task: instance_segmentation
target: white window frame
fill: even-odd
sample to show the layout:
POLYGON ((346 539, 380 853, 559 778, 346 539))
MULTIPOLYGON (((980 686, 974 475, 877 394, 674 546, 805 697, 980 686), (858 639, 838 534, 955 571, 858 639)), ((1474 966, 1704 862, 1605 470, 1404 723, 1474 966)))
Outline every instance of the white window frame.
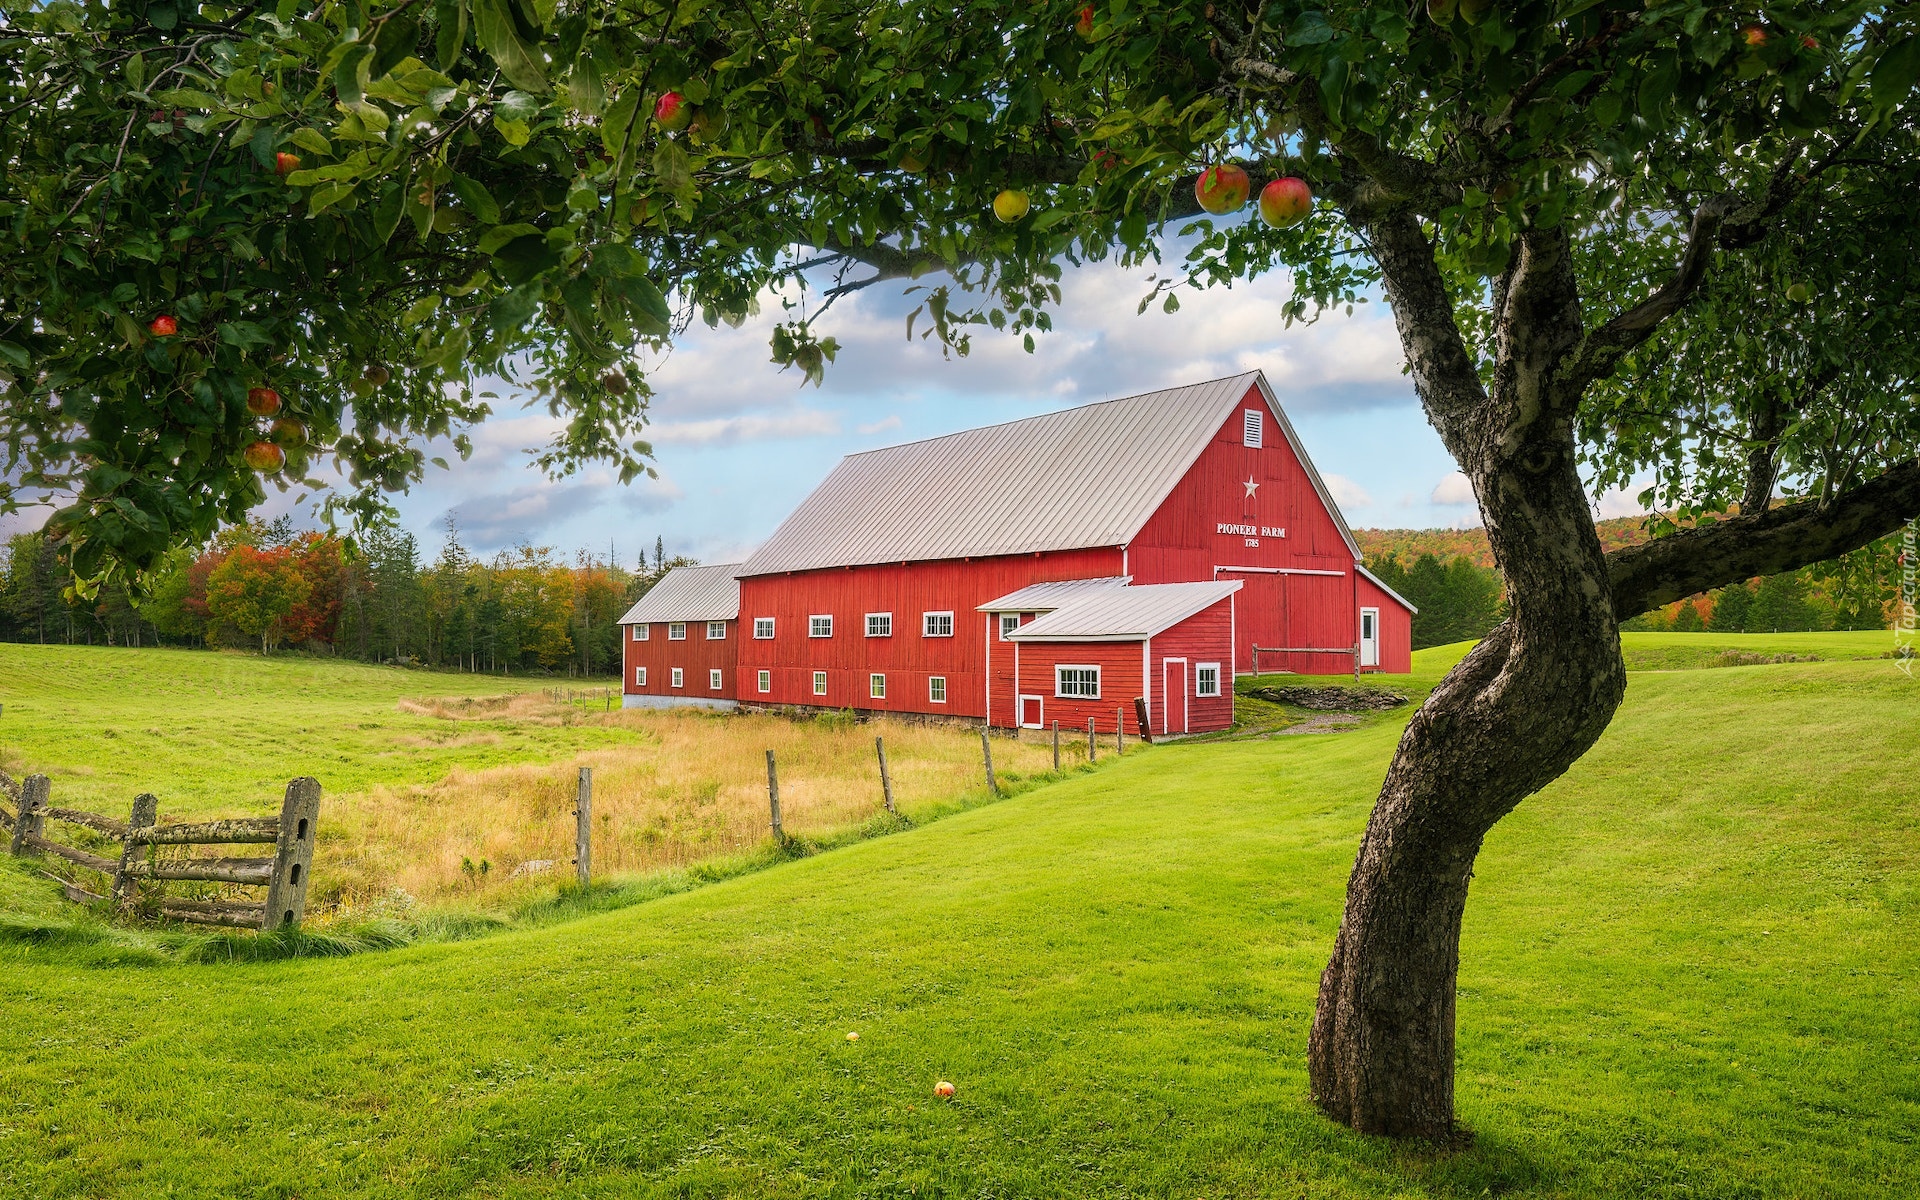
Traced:
POLYGON ((945 676, 929 676, 929 703, 942 704, 947 703, 947 681, 945 676))
POLYGON ((685 622, 669 622, 668 627, 668 641, 682 641, 687 640, 687 626, 685 622))
POLYGON ((725 640, 725 620, 713 621, 706 621, 706 641, 725 640))
POLYGON ((671 668, 671 687, 675 689, 684 689, 684 672, 683 668, 677 667, 671 668))
POLYGON ((950 610, 923 611, 923 637, 954 637, 954 612, 950 610), (944 630, 937 629, 934 624, 938 621, 944 623, 944 630))
POLYGON ((1096 664, 1056 664, 1055 669, 1056 698, 1068 699, 1099 700, 1101 696, 1101 667, 1096 664), (1086 671, 1092 673, 1093 694, 1089 695, 1082 692, 1064 690, 1064 673, 1068 671, 1086 671))
POLYGON ((1263 445, 1264 437, 1264 411, 1259 408, 1248 408, 1243 410, 1243 445, 1248 448, 1260 449, 1263 445))
POLYGON ((998 622, 999 630, 999 640, 1005 641, 1010 633, 1017 630, 1020 624, 1020 613, 1000 613, 998 622))
POLYGON ((1218 698, 1221 694, 1221 685, 1220 664, 1216 662, 1212 663, 1203 662, 1194 665, 1195 697, 1218 698), (1211 673, 1211 691, 1207 686, 1209 673, 1211 673))
POLYGON ((827 694, 827 671, 815 670, 813 674, 813 696, 823 696, 827 694))
POLYGON ((1360 610, 1361 620, 1361 628, 1359 641, 1360 657, 1360 667, 1378 667, 1380 663, 1381 632, 1380 609, 1372 607, 1364 607, 1360 610), (1366 626, 1370 616, 1374 635, 1370 638, 1366 636, 1366 626))
POLYGON ((775 617, 755 617, 753 625, 753 637, 757 640, 770 640, 775 637, 776 621, 775 617))
POLYGON ((809 638, 831 638, 833 634, 833 616, 829 614, 809 614, 809 638))
POLYGON ((645 687, 647 682, 647 668, 644 666, 635 667, 635 687, 645 687))
POLYGON ((709 686, 710 690, 722 690, 723 686, 723 669, 713 668, 709 670, 709 686))
POLYGON ((892 634, 892 612, 874 612, 865 614, 865 636, 871 638, 885 637, 890 638, 892 634))
POLYGON ((650 623, 637 623, 632 626, 631 640, 637 642, 650 640, 650 623))
POLYGON ((884 673, 870 673, 869 680, 869 699, 886 699, 886 677, 884 673))
POLYGON ((767 669, 760 669, 757 674, 757 684, 759 693, 764 694, 771 693, 771 672, 767 669))

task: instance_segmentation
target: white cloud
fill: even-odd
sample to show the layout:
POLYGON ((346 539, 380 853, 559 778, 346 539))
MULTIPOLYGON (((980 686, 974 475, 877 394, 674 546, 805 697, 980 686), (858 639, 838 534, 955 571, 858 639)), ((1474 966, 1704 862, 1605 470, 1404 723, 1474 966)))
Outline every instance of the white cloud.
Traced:
POLYGON ((1470 482, 1464 473, 1455 471, 1442 478, 1435 486, 1430 497, 1431 503, 1445 505, 1470 505, 1477 502, 1470 482))
POLYGON ((896 413, 874 422, 862 424, 856 427, 856 432, 861 435, 868 436, 901 429, 903 425, 901 417, 896 413))
POLYGON ((1331 473, 1323 473, 1322 478, 1334 500, 1342 508, 1372 507, 1373 500, 1364 488, 1352 480, 1342 475, 1331 473))
POLYGON ((648 432, 649 439, 656 445, 700 446, 735 445, 745 442, 784 440, 807 437, 838 435, 841 431, 839 417, 820 410, 801 409, 793 412, 778 414, 750 414, 691 421, 665 422, 651 426, 648 432))
POLYGON ((1651 479, 1642 479, 1604 493, 1595 499, 1594 504, 1597 517, 1602 520, 1623 517, 1635 517, 1647 515, 1647 509, 1638 500, 1638 494, 1651 484, 1651 479))

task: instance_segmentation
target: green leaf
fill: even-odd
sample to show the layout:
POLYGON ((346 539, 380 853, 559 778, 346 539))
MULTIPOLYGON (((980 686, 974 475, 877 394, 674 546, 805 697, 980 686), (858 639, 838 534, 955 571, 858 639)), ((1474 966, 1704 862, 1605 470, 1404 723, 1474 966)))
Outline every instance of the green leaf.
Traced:
POLYGON ((480 238, 477 248, 480 253, 490 255, 509 242, 523 236, 532 235, 544 236, 544 232, 534 225, 521 223, 496 226, 480 238))
POLYGON ((1920 35, 1912 35, 1891 46, 1883 52, 1871 75, 1872 94, 1875 104, 1884 107, 1890 107, 1903 101, 1920 76, 1920 35))
POLYGON ((441 297, 437 294, 428 294, 416 301, 401 317, 401 326, 408 327, 417 324, 432 315, 441 304, 441 297))
POLYGON ((476 220, 487 225, 495 225, 500 221, 501 213, 498 203, 485 186, 475 180, 456 173, 451 180, 452 189, 476 220))
POLYGON ((368 74, 371 79, 381 79, 416 50, 419 39, 419 20, 408 12, 398 12, 383 23, 375 37, 375 51, 368 74))
POLYGON ((652 164, 653 173, 660 180, 662 188, 684 202, 691 200, 694 189, 688 154, 677 142, 663 138, 656 149, 652 164))
POLYGON ((145 65, 143 53, 137 52, 127 60, 124 70, 125 77, 131 89, 137 92, 143 90, 145 81, 145 65))
POLYGON ((318 131, 305 127, 294 130, 289 136, 289 140, 296 146, 315 154, 332 155, 332 147, 330 141, 318 131))
POLYGON ((600 124, 600 135, 603 147, 611 157, 618 159, 622 156, 635 123, 635 112, 641 93, 639 88, 629 86, 618 96, 607 110, 600 124))
POLYGON ((1289 46, 1305 46, 1323 44, 1332 40, 1337 32, 1326 20, 1324 14, 1316 11, 1304 12, 1287 35, 1286 41, 1289 46))
POLYGON ((515 87, 544 94, 548 89, 548 80, 537 53, 521 38, 506 0, 473 0, 473 14, 476 36, 481 46, 515 87))
POLYGON ((457 65, 466 42, 468 12, 465 0, 434 0, 434 11, 436 26, 435 49, 436 60, 442 69, 450 71, 457 65))
POLYGON ((546 237, 538 234, 527 234, 507 242, 494 252, 494 258, 501 275, 509 284, 518 287, 561 264, 561 255, 550 246, 546 237))
POLYGON ((339 102, 351 110, 363 102, 363 89, 362 66, 372 57, 374 46, 355 43, 341 59, 333 74, 333 82, 339 102))

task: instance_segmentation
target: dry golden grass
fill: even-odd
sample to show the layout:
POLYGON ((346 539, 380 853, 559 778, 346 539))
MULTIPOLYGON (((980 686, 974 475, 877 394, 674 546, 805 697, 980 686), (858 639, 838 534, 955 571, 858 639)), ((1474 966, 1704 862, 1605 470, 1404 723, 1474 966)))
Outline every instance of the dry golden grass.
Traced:
MULTIPOLYGON (((402 700, 402 711, 446 720, 446 740, 431 732, 403 740, 444 746, 467 737, 498 739, 501 725, 601 725, 629 735, 624 744, 549 761, 453 771, 435 784, 387 787, 330 797, 314 872, 317 907, 347 913, 387 902, 397 890, 422 903, 468 897, 484 902, 506 902, 571 877, 577 768, 593 769, 593 865, 595 877, 645 872, 747 851, 770 838, 765 753, 776 753, 784 830, 794 837, 823 837, 859 824, 883 811, 873 738, 885 738, 896 804, 905 815, 985 789, 977 730, 884 721, 861 725, 842 719, 797 720, 761 714, 628 710, 602 714, 525 694, 466 700, 402 700), (514 869, 544 859, 552 869, 515 879, 514 869), (485 721, 490 729, 468 733, 467 721, 485 721)), ((1051 744, 993 739, 995 767, 1005 780, 1038 776, 1052 769, 1051 744)), ((1062 767, 1085 762, 1084 740, 1067 739, 1062 767)))

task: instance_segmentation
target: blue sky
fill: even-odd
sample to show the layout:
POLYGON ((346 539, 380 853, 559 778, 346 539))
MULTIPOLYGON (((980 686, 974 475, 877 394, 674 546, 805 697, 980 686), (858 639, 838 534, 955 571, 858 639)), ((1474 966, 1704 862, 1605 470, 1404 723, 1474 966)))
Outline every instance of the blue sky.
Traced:
MULTIPOLYGON (((1289 330, 1280 317, 1288 286, 1284 275, 1183 296, 1179 312, 1135 314, 1151 269, 1100 264, 1067 269, 1053 333, 1040 336, 1030 356, 1013 337, 980 328, 969 358, 943 358, 937 344, 905 337, 905 316, 918 302, 899 284, 880 285, 842 299, 815 328, 841 342, 840 356, 817 389, 768 362, 768 332, 780 309, 773 301, 738 330, 695 325, 649 372, 656 390, 649 435, 656 449, 658 478, 623 486, 604 468, 549 481, 530 462, 526 450, 545 441, 555 422, 503 395, 496 416, 474 432, 475 453, 463 463, 441 446, 450 463, 396 500, 403 521, 431 557, 452 514, 468 547, 485 555, 524 542, 551 547, 569 557, 584 547, 603 560, 610 547, 624 564, 661 536, 670 551, 717 563, 744 557, 846 453, 1253 369, 1264 369, 1349 521, 1355 527, 1425 528, 1479 524, 1469 491, 1417 405, 1386 304, 1376 301, 1289 330)), ((290 511, 301 525, 313 525, 309 506, 270 492, 267 516, 290 511)), ((1600 503, 1602 515, 1620 515, 1634 508, 1611 496, 1600 503)), ((45 514, 28 512, 10 524, 37 525, 45 514)))
POLYGON ((1150 270, 1093 265, 1067 271, 1054 329, 1029 356, 1014 338, 980 329, 968 358, 943 358, 937 344, 905 337, 905 317, 918 301, 898 285, 881 285, 841 300, 816 327, 843 346, 818 390, 768 362, 767 338, 778 304, 736 330, 695 325, 650 372, 655 390, 651 433, 660 477, 623 487, 605 470, 550 482, 528 464, 525 448, 543 440, 552 422, 502 402, 500 415, 475 433, 475 455, 429 477, 399 502, 403 523, 436 548, 446 515, 453 514, 469 547, 485 553, 526 541, 571 554, 581 547, 628 562, 659 535, 670 550, 713 562, 742 558, 847 453, 1256 368, 1264 369, 1351 523, 1360 527, 1427 527, 1477 524, 1477 515, 1452 462, 1418 408, 1386 306, 1376 301, 1287 330, 1279 315, 1288 290, 1282 276, 1184 296, 1179 312, 1135 314, 1150 270))

